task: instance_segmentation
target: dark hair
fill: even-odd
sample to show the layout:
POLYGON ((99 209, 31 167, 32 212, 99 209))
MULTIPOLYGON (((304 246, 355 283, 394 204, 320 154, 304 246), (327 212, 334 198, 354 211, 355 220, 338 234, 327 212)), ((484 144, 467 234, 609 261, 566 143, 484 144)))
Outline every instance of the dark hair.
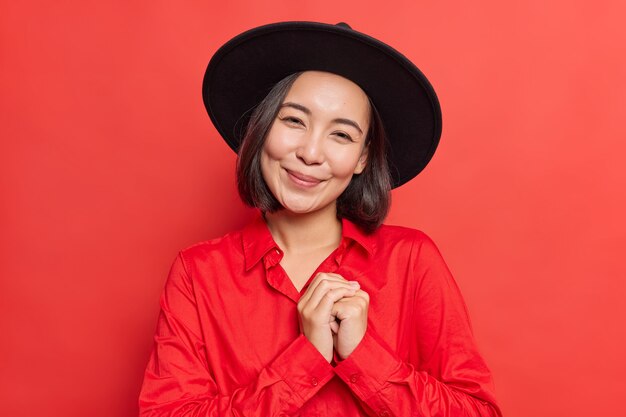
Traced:
MULTIPOLYGON (((337 218, 346 218, 358 225, 367 233, 371 233, 382 223, 388 212, 390 205, 391 177, 387 160, 387 141, 381 117, 370 99, 370 124, 367 134, 365 146, 369 146, 366 166, 360 174, 355 174, 350 183, 337 200, 337 218)), ((298 72, 285 77, 274 86, 252 113, 239 149, 236 169, 238 190, 241 198, 246 205, 259 208, 262 212, 274 212, 283 208, 272 194, 262 176, 260 159, 263 147, 268 133, 277 115, 281 105, 288 91, 302 72, 298 72)))

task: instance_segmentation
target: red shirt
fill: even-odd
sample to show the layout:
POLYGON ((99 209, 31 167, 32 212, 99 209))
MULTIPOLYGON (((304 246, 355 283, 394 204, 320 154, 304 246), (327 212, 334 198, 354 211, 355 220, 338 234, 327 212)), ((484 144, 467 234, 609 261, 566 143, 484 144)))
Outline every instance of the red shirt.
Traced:
POLYGON ((260 215, 244 229, 213 240, 197 244, 181 252, 173 265, 162 295, 154 348, 147 367, 139 400, 141 416, 275 416, 282 415, 322 416, 502 416, 494 398, 491 374, 475 345, 465 304, 454 280, 434 243, 424 233, 408 228, 384 225, 367 236, 355 225, 344 218, 341 245, 318 266, 317 272, 335 272, 350 280, 357 280, 370 297, 367 331, 362 341, 347 359, 329 364, 299 330, 297 302, 308 286, 298 292, 280 265, 282 254, 260 215))

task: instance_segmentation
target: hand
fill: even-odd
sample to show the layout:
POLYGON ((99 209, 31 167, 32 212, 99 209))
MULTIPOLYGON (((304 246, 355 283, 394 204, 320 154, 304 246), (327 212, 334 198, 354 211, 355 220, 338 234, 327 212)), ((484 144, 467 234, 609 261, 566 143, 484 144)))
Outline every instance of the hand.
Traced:
POLYGON ((333 333, 331 329, 331 323, 336 324, 335 317, 331 313, 336 302, 345 297, 354 296, 359 289, 359 284, 355 282, 349 282, 339 275, 332 273, 318 273, 305 293, 298 302, 298 308, 301 330, 307 338, 325 358, 330 363, 333 358, 333 333))
POLYGON ((333 332, 333 341, 334 347, 338 354, 342 359, 346 359, 355 349, 364 337, 367 327, 367 319, 369 304, 369 296, 364 290, 357 290, 353 296, 346 296, 338 300, 333 306, 331 314, 336 320, 331 323, 331 328, 333 332))

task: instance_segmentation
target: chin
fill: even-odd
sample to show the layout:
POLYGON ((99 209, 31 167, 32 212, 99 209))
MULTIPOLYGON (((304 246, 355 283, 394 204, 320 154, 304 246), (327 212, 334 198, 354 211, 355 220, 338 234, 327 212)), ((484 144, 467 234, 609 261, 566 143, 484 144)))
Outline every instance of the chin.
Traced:
POLYGON ((325 207, 326 206, 319 206, 316 202, 294 201, 288 202, 290 201, 280 201, 281 204, 284 210, 294 214, 305 214, 315 212, 325 207))
POLYGON ((305 214, 317 211, 319 209, 313 206, 300 206, 286 205, 288 206, 283 205, 283 210, 284 210, 290 213, 297 214, 305 214))

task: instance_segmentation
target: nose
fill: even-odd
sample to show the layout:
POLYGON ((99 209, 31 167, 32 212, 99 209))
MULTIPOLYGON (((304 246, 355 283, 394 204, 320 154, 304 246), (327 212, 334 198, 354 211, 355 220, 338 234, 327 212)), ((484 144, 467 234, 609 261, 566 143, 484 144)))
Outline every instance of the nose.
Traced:
POLYGON ((323 138, 317 134, 312 132, 303 136, 302 141, 296 150, 296 156, 307 165, 316 165, 324 162, 324 158, 322 144, 323 138))

